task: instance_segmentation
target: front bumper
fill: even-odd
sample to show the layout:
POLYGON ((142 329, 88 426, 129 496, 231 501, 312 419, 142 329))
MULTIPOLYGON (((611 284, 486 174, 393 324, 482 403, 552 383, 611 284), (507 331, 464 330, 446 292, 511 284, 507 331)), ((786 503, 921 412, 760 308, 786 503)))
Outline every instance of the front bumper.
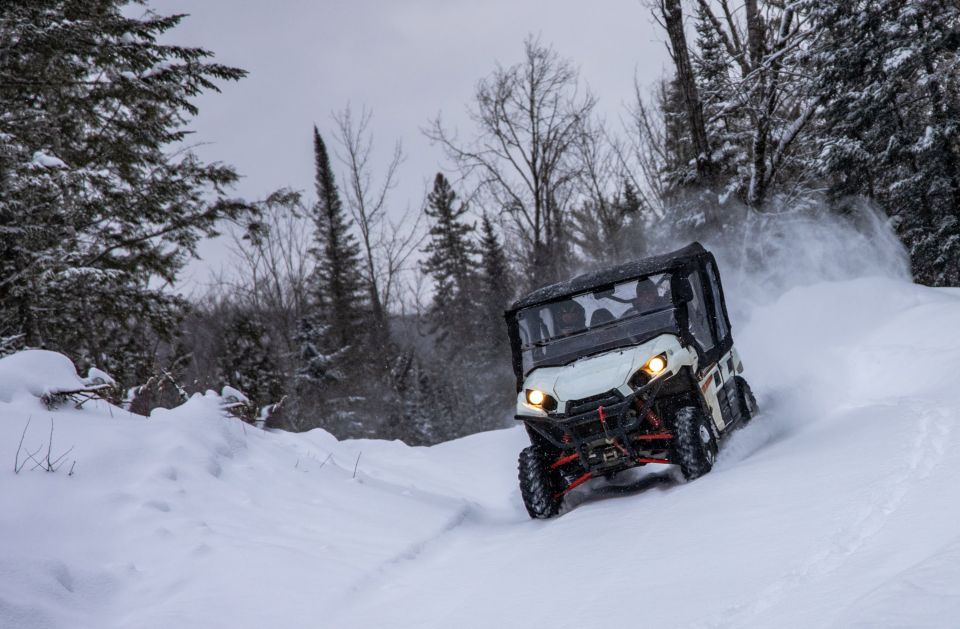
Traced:
POLYGON ((653 410, 656 398, 665 378, 648 384, 626 396, 616 389, 589 398, 568 402, 566 408, 573 412, 550 414, 546 417, 517 415, 516 419, 524 421, 528 427, 566 455, 560 458, 564 463, 578 461, 583 470, 595 473, 608 473, 647 462, 666 462, 673 434, 668 433, 653 410))

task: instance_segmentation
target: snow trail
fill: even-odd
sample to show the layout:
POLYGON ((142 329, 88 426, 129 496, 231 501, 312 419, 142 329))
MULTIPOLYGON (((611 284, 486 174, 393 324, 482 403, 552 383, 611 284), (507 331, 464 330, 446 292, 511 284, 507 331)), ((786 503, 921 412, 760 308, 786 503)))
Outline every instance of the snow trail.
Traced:
MULTIPOLYGON (((35 398, 44 378, 1 362, 0 462, 11 462, 27 417, 33 416, 26 443, 35 448, 55 421, 56 450, 75 446, 77 474, 0 471, 0 627, 111 628, 312 626, 317 627, 578 627, 629 622, 679 627, 953 627, 960 614, 960 509, 953 499, 960 470, 960 388, 953 382, 960 356, 960 291, 926 289, 899 280, 872 278, 798 286, 751 310, 734 334, 763 413, 726 443, 713 473, 687 484, 670 468, 642 469, 611 484, 598 479, 573 492, 563 516, 547 522, 528 520, 517 490, 516 457, 527 438, 519 428, 490 432, 429 448, 412 448, 396 442, 337 441, 320 429, 303 435, 258 432, 222 415, 214 393, 145 419, 100 405, 46 412, 35 398), (363 452, 355 479, 352 466, 363 452)), ((51 383, 76 381, 62 361, 35 356, 51 383)))

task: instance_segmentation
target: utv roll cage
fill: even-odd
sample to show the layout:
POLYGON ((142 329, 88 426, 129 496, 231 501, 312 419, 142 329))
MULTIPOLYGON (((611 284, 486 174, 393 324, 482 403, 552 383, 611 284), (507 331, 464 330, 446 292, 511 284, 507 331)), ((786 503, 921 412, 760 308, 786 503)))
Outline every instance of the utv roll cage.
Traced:
MULTIPOLYGON (((733 345, 730 323, 715 258, 697 241, 685 247, 670 253, 636 260, 620 265, 580 275, 571 279, 539 288, 513 303, 505 313, 517 391, 522 389, 524 378, 532 368, 525 369, 518 313, 527 309, 557 303, 572 297, 612 289, 615 285, 633 280, 642 280, 658 274, 670 274, 670 296, 674 315, 669 329, 656 330, 657 333, 674 333, 687 345, 696 348, 701 369, 714 365, 733 345), (700 304, 707 317, 691 321, 689 306, 692 301, 700 304)), ((598 336, 598 343, 582 355, 571 356, 569 362, 590 354, 635 344, 643 341, 612 340, 606 341, 598 336)))

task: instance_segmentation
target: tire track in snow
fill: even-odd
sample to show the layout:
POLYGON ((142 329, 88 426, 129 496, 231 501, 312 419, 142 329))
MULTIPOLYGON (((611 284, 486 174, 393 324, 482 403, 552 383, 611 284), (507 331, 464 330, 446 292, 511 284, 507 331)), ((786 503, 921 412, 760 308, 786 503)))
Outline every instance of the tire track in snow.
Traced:
MULTIPOLYGON (((434 551, 439 545, 452 543, 454 534, 468 522, 487 522, 490 516, 485 508, 452 488, 440 489, 423 489, 412 484, 395 482, 374 474, 361 471, 357 478, 358 482, 371 489, 393 495, 402 495, 411 500, 437 508, 451 511, 440 524, 417 539, 410 540, 400 550, 366 570, 345 587, 342 598, 337 607, 330 612, 331 626, 341 626, 340 619, 350 620, 350 613, 368 597, 370 592, 383 585, 402 578, 403 571, 411 569, 425 553, 434 551)), ((528 521, 524 512, 523 522, 528 521)))
POLYGON ((445 523, 432 533, 408 545, 402 550, 368 571, 349 586, 340 605, 330 613, 331 626, 340 626, 339 620, 359 605, 369 591, 384 583, 397 578, 395 574, 416 561, 424 552, 437 546, 446 540, 467 521, 472 509, 470 505, 464 501, 445 523))
POLYGON ((833 544, 784 574, 762 590, 753 601, 729 606, 721 614, 722 618, 706 623, 694 623, 694 626, 704 626, 716 629, 723 627, 740 627, 785 599, 791 593, 810 581, 823 577, 837 570, 849 558, 880 532, 888 519, 900 507, 914 483, 928 477, 945 455, 947 439, 954 426, 944 409, 913 399, 901 399, 897 405, 907 408, 927 407, 919 413, 918 432, 910 448, 904 473, 893 477, 893 481, 885 485, 883 490, 875 492, 877 496, 866 510, 838 528, 832 536, 833 544))
MULTIPOLYGON (((426 491, 365 474, 361 474, 358 480, 363 484, 373 489, 393 494, 402 494, 413 500, 437 506, 449 505, 454 510, 442 524, 426 535, 409 543, 390 557, 371 568, 352 582, 345 590, 343 599, 337 609, 331 611, 331 621, 337 620, 356 607, 368 591, 392 579, 392 574, 400 570, 406 565, 416 561, 425 551, 441 543, 466 522, 473 509, 467 500, 448 495, 426 491)), ((335 622, 330 626, 339 626, 335 622)))

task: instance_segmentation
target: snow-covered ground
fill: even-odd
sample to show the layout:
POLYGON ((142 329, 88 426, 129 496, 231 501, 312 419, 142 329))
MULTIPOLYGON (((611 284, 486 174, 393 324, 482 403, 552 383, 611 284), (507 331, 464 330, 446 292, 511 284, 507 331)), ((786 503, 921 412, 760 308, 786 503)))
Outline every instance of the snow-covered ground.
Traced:
POLYGON ((573 493, 565 515, 550 521, 529 521, 516 488, 516 455, 527 439, 516 427, 427 448, 377 441, 338 442, 320 429, 307 434, 265 433, 223 415, 217 395, 197 396, 182 407, 143 418, 100 403, 48 412, 36 397, 46 387, 80 384, 68 361, 54 354, 33 352, 0 359, 0 627, 6 628, 415 627, 595 627, 615 624, 674 627, 960 627, 960 290, 923 288, 898 279, 865 278, 798 286, 740 316, 735 335, 763 414, 728 442, 713 473, 686 485, 669 468, 651 469, 612 487, 599 480, 573 493), (21 455, 48 441, 53 423, 53 457, 73 447, 60 471, 13 470, 20 435, 30 420, 21 455))

